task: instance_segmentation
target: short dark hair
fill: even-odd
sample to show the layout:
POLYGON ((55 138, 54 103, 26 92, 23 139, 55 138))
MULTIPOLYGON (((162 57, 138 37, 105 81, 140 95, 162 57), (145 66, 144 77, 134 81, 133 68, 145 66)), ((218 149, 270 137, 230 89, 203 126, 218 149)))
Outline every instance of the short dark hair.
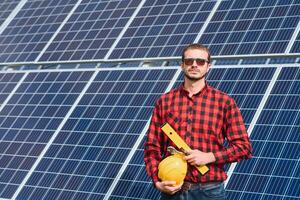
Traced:
POLYGON ((184 60, 184 56, 186 51, 192 49, 197 49, 205 51, 208 53, 208 59, 207 57, 209 64, 211 60, 211 57, 209 49, 205 46, 201 44, 196 43, 192 43, 194 44, 191 44, 187 46, 183 49, 182 56, 182 63, 184 60))

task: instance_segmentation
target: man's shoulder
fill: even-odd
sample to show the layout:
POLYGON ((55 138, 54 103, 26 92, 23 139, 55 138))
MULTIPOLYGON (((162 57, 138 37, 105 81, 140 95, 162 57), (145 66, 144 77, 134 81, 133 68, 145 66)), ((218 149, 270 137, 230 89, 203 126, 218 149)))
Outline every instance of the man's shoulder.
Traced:
POLYGON ((163 101, 165 101, 171 99, 173 97, 175 96, 173 95, 179 94, 177 93, 181 90, 180 89, 179 87, 175 88, 174 88, 167 92, 166 92, 160 96, 158 100, 163 101))
POLYGON ((230 101, 234 100, 230 95, 225 92, 211 86, 209 86, 210 93, 213 95, 214 95, 215 98, 220 98, 226 100, 230 100, 230 101))

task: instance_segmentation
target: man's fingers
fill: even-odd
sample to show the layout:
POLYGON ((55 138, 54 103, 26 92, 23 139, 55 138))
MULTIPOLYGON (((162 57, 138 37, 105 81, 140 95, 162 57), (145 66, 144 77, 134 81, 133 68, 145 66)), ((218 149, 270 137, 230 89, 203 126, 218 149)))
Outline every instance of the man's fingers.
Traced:
POLYGON ((164 187, 169 191, 170 194, 174 194, 180 190, 181 189, 181 185, 177 186, 168 186, 164 187))
POLYGON ((164 181, 161 183, 165 186, 172 186, 172 187, 177 183, 174 181, 164 181))

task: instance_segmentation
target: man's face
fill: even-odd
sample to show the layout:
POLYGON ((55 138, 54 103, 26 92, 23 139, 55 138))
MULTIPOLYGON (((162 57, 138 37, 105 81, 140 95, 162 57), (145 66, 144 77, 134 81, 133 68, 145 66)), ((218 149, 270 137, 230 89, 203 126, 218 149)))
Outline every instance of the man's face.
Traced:
POLYGON ((208 53, 205 51, 197 49, 189 49, 185 52, 184 57, 184 61, 181 66, 186 78, 192 81, 195 81, 200 80, 205 77, 209 69, 210 64, 208 62, 208 53))

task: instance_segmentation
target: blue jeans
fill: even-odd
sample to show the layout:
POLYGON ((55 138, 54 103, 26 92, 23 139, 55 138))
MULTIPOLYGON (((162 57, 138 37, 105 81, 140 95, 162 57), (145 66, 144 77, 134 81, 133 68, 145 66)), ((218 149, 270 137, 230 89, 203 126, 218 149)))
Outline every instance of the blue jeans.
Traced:
POLYGON ((226 193, 224 187, 224 183, 213 183, 215 184, 201 185, 200 185, 196 188, 191 189, 186 191, 180 191, 174 194, 175 195, 170 195, 163 193, 161 193, 161 200, 225 200, 226 198, 226 193))

